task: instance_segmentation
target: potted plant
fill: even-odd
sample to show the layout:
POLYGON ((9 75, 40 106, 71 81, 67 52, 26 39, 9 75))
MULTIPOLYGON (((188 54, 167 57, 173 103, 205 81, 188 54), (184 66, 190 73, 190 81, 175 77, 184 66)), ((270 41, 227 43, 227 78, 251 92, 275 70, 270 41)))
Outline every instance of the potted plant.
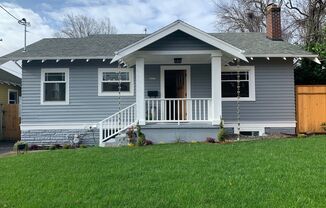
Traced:
POLYGON ((28 144, 24 142, 20 141, 19 141, 15 143, 14 148, 18 154, 18 152, 27 152, 28 146, 28 144))
POLYGON ((323 122, 321 125, 321 126, 324 130, 325 132, 326 130, 326 122, 323 122))

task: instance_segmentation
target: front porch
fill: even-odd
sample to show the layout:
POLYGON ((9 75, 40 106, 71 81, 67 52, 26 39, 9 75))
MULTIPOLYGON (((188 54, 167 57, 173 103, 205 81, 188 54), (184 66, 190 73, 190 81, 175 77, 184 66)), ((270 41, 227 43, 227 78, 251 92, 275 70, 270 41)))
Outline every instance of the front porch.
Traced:
POLYGON ((221 82, 222 60, 222 52, 218 50, 212 51, 192 51, 192 55, 187 52, 169 52, 169 54, 156 54, 152 52, 145 52, 150 56, 140 57, 135 55, 128 57, 124 63, 129 66, 134 64, 135 82, 135 103, 105 119, 100 122, 100 141, 104 142, 121 133, 131 126, 137 123, 142 126, 145 130, 156 142, 160 142, 161 137, 157 139, 153 138, 156 134, 167 135, 163 140, 167 142, 172 133, 174 136, 169 139, 180 137, 190 130, 187 126, 192 126, 192 129, 198 129, 187 136, 188 140, 215 136, 222 117, 222 95, 221 82), (182 60, 188 60, 186 63, 174 64, 174 60, 176 56, 182 60), (202 60, 198 60, 198 54, 202 60), (201 135, 207 135, 204 137, 198 137, 201 135))
MULTIPOLYGON (((145 125, 149 123, 176 123, 178 124, 188 122, 210 122, 211 125, 219 125, 222 115, 222 97, 221 82, 222 60, 222 52, 218 50, 212 51, 195 51, 182 53, 181 51, 176 52, 170 51, 169 53, 156 55, 154 52, 146 52, 150 56, 142 57, 136 57, 134 61, 135 62, 136 102, 136 118, 140 125, 145 125), (203 82, 209 83, 209 86, 194 86, 198 73, 205 73, 203 82), (192 66, 200 64, 205 67, 205 71, 200 72, 201 68, 192 68, 192 66), (195 91, 199 88, 207 92, 201 95, 195 91), (184 60, 189 60, 179 64, 175 64, 175 59, 184 60), (158 72, 159 69, 159 74, 153 75, 152 70, 158 72), (196 56, 201 56, 201 60, 196 56), (193 72, 195 75, 193 78, 193 72)), ((128 63, 132 63, 129 58, 128 63)))

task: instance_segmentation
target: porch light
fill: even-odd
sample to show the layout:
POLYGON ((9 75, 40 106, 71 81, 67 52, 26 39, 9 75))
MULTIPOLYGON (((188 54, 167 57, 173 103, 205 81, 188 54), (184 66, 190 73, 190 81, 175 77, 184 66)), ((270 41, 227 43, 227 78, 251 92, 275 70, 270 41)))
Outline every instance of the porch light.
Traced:
POLYGON ((177 64, 181 64, 182 62, 182 58, 174 58, 174 63, 177 64))

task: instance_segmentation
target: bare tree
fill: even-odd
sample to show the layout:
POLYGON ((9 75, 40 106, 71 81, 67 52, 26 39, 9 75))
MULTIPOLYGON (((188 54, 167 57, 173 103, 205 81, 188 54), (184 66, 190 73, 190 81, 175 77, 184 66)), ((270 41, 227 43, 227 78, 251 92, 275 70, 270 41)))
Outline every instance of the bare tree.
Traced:
MULTIPOLYGON (((278 3, 283 9, 282 16, 282 29, 286 39, 292 39, 293 42, 299 42, 307 44, 311 41, 316 41, 321 37, 322 27, 325 23, 326 7, 326 0, 279 0, 278 3)), ((217 19, 222 22, 217 22, 218 27, 223 24, 226 31, 257 32, 262 32, 266 30, 265 18, 266 16, 266 9, 267 5, 275 1, 269 0, 234 0, 230 4, 220 0, 216 0, 215 3, 217 19)))
POLYGON ((218 0, 214 2, 216 9, 216 14, 220 22, 216 23, 220 26, 222 23, 227 31, 255 32, 260 32, 264 31, 266 26, 265 23, 265 9, 267 5, 272 1, 270 0, 242 0, 224 1, 218 0))
POLYGON ((55 35, 58 37, 78 38, 87 37, 91 35, 100 34, 112 34, 116 33, 116 29, 111 23, 110 19, 108 18, 103 19, 99 21, 93 18, 82 15, 77 15, 69 14, 67 15, 66 15, 63 21, 63 28, 55 35))
POLYGON ((309 45, 311 43, 317 43, 322 41, 323 37, 323 26, 325 26, 326 20, 326 0, 287 0, 285 6, 288 10, 287 11, 287 15, 293 25, 297 27, 297 33, 299 37, 305 45, 309 45))

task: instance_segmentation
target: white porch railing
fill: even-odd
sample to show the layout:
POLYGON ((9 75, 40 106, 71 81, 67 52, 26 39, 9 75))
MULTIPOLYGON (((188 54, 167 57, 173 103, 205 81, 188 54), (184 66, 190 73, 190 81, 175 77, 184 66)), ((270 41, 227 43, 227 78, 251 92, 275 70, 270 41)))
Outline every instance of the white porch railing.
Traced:
POLYGON ((160 98, 158 99, 145 99, 145 112, 146 122, 176 122, 181 123, 179 122, 200 121, 210 121, 211 113, 211 98, 160 98))
POLYGON ((105 119, 99 122, 99 142, 100 146, 102 146, 104 142, 115 136, 121 132, 125 130, 136 123, 137 122, 136 115, 136 103, 134 104, 129 106, 112 115, 105 119))

